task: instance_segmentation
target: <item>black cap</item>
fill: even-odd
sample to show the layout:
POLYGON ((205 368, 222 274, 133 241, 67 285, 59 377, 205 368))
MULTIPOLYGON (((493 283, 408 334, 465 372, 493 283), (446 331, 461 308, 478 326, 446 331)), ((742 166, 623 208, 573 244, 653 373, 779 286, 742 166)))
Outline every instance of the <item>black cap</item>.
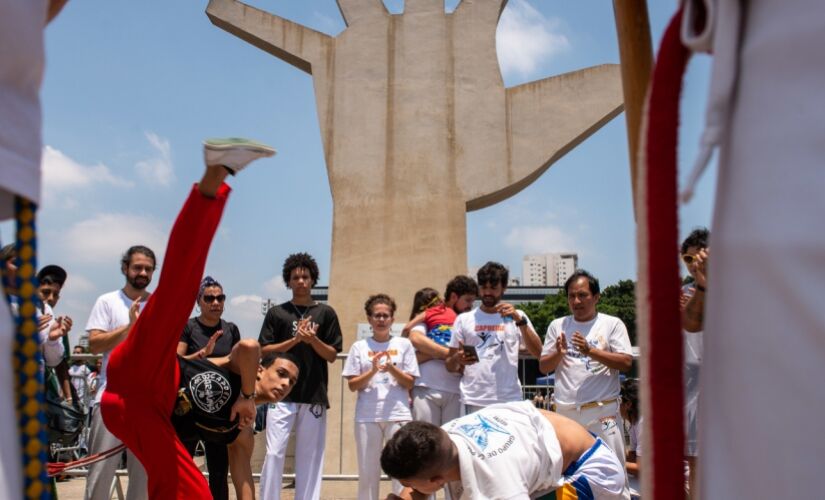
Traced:
POLYGON ((11 243, 4 246, 0 250, 0 262, 4 262, 16 256, 16 248, 15 243, 11 243))
POLYGON ((38 282, 42 280, 45 276, 51 276, 54 281, 58 283, 62 288, 67 278, 67 273, 62 267, 55 265, 47 265, 40 270, 37 275, 38 282))

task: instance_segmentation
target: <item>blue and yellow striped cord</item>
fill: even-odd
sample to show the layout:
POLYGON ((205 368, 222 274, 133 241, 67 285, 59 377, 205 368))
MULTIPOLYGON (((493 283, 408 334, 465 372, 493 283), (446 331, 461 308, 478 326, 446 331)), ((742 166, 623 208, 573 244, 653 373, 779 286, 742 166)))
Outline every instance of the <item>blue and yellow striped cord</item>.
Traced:
POLYGON ((36 238, 35 223, 36 205, 30 201, 16 196, 15 205, 17 225, 16 230, 16 248, 19 265, 17 270, 16 287, 19 300, 19 312, 16 318, 16 331, 13 364, 14 371, 17 375, 17 412, 23 456, 24 500, 51 500, 52 493, 46 468, 48 444, 46 428, 45 402, 41 352, 37 324, 36 238))

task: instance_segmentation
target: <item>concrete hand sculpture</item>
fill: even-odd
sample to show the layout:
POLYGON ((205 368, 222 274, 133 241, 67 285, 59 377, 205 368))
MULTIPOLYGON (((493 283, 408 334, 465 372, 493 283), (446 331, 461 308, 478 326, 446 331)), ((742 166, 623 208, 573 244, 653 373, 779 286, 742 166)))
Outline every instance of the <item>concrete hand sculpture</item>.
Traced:
MULTIPOLYGON (((234 0, 211 0, 206 13, 214 24, 312 75, 334 207, 330 300, 341 310, 359 311, 358 302, 377 290, 384 290, 401 299, 403 311, 408 294, 420 286, 440 285, 456 274, 466 272, 466 211, 485 207, 513 195, 531 183, 554 162, 619 113, 623 102, 618 65, 602 65, 505 89, 496 56, 496 28, 506 0, 463 0, 452 14, 445 14, 443 0, 406 0, 403 15, 390 15, 381 0, 337 0, 347 28, 335 38, 234 0)), ((344 331, 352 327, 343 318, 344 331)))

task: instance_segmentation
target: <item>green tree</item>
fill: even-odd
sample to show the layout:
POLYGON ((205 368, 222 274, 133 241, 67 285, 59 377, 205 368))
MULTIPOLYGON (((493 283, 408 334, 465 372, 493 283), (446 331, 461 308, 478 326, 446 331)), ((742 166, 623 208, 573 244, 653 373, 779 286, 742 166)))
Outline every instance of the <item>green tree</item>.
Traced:
MULTIPOLYGON (((636 345, 636 320, 635 297, 635 282, 631 280, 623 280, 602 290, 600 301, 597 307, 598 311, 618 317, 624 322, 627 328, 632 345, 636 345)), ((548 326, 553 320, 570 314, 566 293, 561 292, 557 294, 547 295, 542 303, 533 303, 521 304, 520 308, 527 314, 540 337, 544 338, 548 326)))
POLYGON ((601 312, 618 317, 623 321, 627 328, 631 343, 631 345, 637 345, 636 332, 635 282, 631 280, 621 280, 617 284, 606 287, 602 290, 600 302, 597 308, 601 312))
POLYGON ((529 317, 536 331, 543 340, 549 324, 555 319, 569 314, 566 295, 562 292, 559 293, 547 295, 543 302, 522 304, 520 307, 529 317))

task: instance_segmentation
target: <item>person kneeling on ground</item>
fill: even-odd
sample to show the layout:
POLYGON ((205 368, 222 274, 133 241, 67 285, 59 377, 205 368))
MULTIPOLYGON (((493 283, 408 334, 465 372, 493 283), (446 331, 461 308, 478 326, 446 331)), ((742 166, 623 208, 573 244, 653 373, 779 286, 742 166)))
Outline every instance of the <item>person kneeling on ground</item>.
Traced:
POLYGON ((400 494, 387 496, 388 500, 422 500, 446 485, 453 500, 476 499, 523 499, 540 498, 573 499, 577 498, 610 499, 628 499, 624 469, 615 455, 600 438, 595 438, 583 427, 569 418, 535 408, 530 401, 492 405, 438 427, 424 422, 412 422, 401 428, 385 446, 381 458, 382 469, 390 476, 400 481, 407 488, 400 494))

